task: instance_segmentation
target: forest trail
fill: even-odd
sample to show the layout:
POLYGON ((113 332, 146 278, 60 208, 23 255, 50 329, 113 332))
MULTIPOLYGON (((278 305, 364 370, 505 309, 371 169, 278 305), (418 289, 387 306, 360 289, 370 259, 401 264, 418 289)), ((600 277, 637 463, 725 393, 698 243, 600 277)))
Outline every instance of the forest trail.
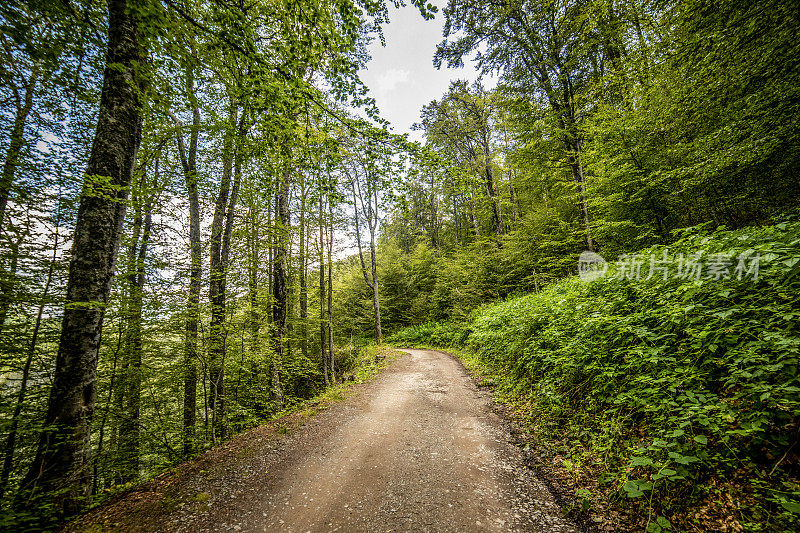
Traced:
POLYGON ((121 515, 94 518, 121 530, 196 531, 344 531, 576 531, 577 527, 561 516, 560 508, 544 484, 524 465, 522 452, 512 444, 505 420, 492 411, 490 394, 477 388, 460 363, 450 355, 430 350, 407 350, 374 380, 361 386, 357 394, 333 406, 282 438, 264 438, 247 433, 248 445, 230 447, 229 453, 202 469, 184 473, 186 479, 160 498, 161 504, 153 507, 153 496, 142 496, 121 515))

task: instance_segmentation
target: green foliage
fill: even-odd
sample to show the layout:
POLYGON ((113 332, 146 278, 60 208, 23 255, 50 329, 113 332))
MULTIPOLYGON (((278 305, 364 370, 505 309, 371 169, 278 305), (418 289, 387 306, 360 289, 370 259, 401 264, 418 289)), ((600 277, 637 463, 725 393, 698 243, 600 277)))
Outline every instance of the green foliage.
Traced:
MULTIPOLYGON (((367 61, 365 45, 388 19, 388 5, 380 0, 226 3, 133 1, 147 61, 138 64, 151 89, 142 96, 143 132, 136 179, 152 176, 155 225, 141 274, 143 289, 129 287, 135 261, 124 256, 140 237, 134 220, 126 220, 117 276, 109 299, 97 368, 83 369, 98 387, 91 439, 95 501, 181 460, 184 431, 198 451, 218 438, 209 428, 210 370, 223 370, 227 429, 240 432, 321 392, 320 352, 325 352, 313 264, 326 256, 314 233, 345 231, 351 208, 342 208, 348 171, 365 172, 370 235, 377 241, 379 296, 384 325, 397 343, 466 346, 496 374, 503 393, 525 403, 538 429, 561 438, 572 471, 598 457, 617 498, 660 510, 647 521, 647 531, 662 531, 689 520, 678 513, 686 502, 717 498, 707 481, 725 476, 753 514, 740 520, 748 527, 793 528, 800 506, 797 466, 797 282, 797 223, 727 233, 724 229, 777 222, 798 209, 800 145, 796 118, 800 109, 800 3, 777 0, 676 2, 579 0, 490 4, 450 0, 444 12, 445 37, 433 60, 457 65, 476 50, 478 69, 501 77, 496 91, 456 81, 446 95, 422 109, 427 146, 413 145, 337 110, 335 102, 365 107, 367 116, 385 125, 357 74, 367 61), (232 238, 224 329, 209 331, 207 303, 200 304, 198 353, 186 356, 186 187, 199 187, 199 216, 205 221, 226 169, 241 177, 240 207, 231 201, 232 238), (671 252, 761 254, 764 274, 757 280, 564 280, 590 235, 605 255, 668 244, 671 252), (279 242, 288 248, 287 330, 275 345, 275 267, 279 242), (187 369, 198 369, 196 438, 180 424, 187 369), (291 184, 285 225, 273 219, 272 207, 280 180, 291 184), (125 427, 136 427, 136 468, 125 468, 125 427), (404 176, 405 157, 389 156, 389 144, 410 151, 411 161, 404 176), (209 347, 223 342, 225 356, 211 362, 209 347), (131 296, 144 290, 141 313, 131 296), (228 119, 231 105, 241 111, 239 121, 228 119), (172 143, 189 134, 188 150, 172 143), (719 231, 680 230, 698 224, 719 231)), ((0 198, 0 423, 11 466, 0 477, 0 505, 7 506, 36 450, 57 350, 71 230, 80 197, 117 195, 106 176, 83 176, 93 136, 106 57, 108 15, 103 3, 16 1, 0 6, 4 43, 0 73, 0 126, 5 142, 0 198)), ((364 348, 374 331, 372 293, 353 257, 335 264, 332 361, 340 376, 358 380, 381 366, 374 347, 364 348)), ((131 187, 129 216, 142 210, 141 192, 131 187)), ((437 9, 423 0, 411 0, 427 20, 437 9)), ((585 509, 592 494, 578 493, 585 509)), ((0 530, 14 526, 2 514, 0 530)))
POLYGON ((468 329, 459 329, 459 323, 439 322, 428 322, 420 325, 412 326, 399 330, 389 338, 389 342, 398 346, 407 346, 411 347, 418 346, 462 346, 471 331, 468 329))
POLYGON ((660 23, 658 32, 638 25, 640 44, 624 65, 598 83, 599 103, 586 128, 588 187, 595 192, 591 201, 601 242, 617 251, 622 243, 643 245, 668 242, 670 230, 709 221, 735 227, 761 222, 791 210, 799 191, 797 178, 800 142, 794 123, 800 106, 799 44, 795 36, 800 28, 800 14, 797 3, 769 0, 717 2, 693 0, 670 3, 654 13, 660 23))
MULTIPOLYGON (((739 519, 745 529, 789 530, 798 526, 798 464, 792 452, 800 425, 800 340, 797 266, 800 261, 800 222, 734 231, 688 231, 668 250, 672 254, 700 253, 707 258, 717 254, 760 256, 759 279, 686 279, 656 276, 646 279, 617 279, 614 273, 589 283, 573 277, 551 285, 543 291, 481 308, 469 324, 430 323, 402 330, 392 338, 395 343, 466 347, 496 379, 500 394, 523 405, 532 425, 578 464, 597 460, 605 472, 602 478, 616 488, 615 496, 681 519, 684 526, 709 527, 685 511, 715 496, 715 490, 731 491, 748 512, 739 519)), ((649 522, 652 531, 669 528, 666 518, 649 522)), ((639 255, 661 257, 663 246, 642 250, 639 255)))

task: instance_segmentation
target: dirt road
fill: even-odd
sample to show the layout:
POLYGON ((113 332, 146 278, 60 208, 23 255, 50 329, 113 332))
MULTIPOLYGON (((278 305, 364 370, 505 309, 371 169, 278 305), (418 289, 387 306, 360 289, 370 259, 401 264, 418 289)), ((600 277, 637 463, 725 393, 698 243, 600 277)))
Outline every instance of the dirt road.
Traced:
POLYGON ((385 371, 353 397, 316 416, 310 423, 276 442, 270 441, 246 460, 199 477, 175 506, 174 512, 148 527, 145 520, 137 523, 140 530, 155 526, 162 531, 343 531, 548 531, 577 531, 564 517, 548 490, 523 463, 521 452, 512 445, 503 420, 492 412, 489 394, 476 388, 459 362, 447 354, 426 350, 408 350, 385 371), (185 503, 188 494, 203 494, 189 503, 185 503))

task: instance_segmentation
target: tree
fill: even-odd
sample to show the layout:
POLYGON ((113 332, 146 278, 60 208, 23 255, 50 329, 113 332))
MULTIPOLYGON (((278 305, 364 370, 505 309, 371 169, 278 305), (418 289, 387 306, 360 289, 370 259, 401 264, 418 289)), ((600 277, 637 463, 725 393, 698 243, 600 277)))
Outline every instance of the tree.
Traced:
POLYGON ((343 171, 349 181, 353 210, 353 219, 359 259, 364 280, 372 291, 374 322, 376 339, 379 344, 383 342, 383 334, 381 325, 379 280, 377 270, 376 244, 379 221, 380 198, 386 183, 382 173, 387 171, 389 164, 388 155, 366 143, 364 153, 353 153, 343 164, 343 171), (361 222, 365 222, 369 237, 369 247, 370 269, 369 274, 366 265, 362 245, 361 222))
MULTIPOLYGON (((95 4, 48 4, 14 1, 0 8, 4 65, 0 70, 0 126, 9 141, 0 178, 3 284, 0 288, 0 378, 22 388, 3 388, 0 424, 7 446, 0 483, 5 494, 13 494, 21 477, 24 488, 15 495, 18 508, 39 501, 61 518, 83 509, 92 497, 120 482, 132 482, 274 412, 317 389, 321 379, 308 358, 310 333, 302 327, 308 317, 309 287, 294 293, 292 282, 298 264, 304 286, 316 191, 329 202, 320 215, 323 288, 320 292, 324 363, 335 383, 334 344, 337 208, 341 201, 334 182, 313 192, 313 164, 303 168, 299 154, 313 142, 316 161, 338 158, 338 147, 328 144, 329 133, 297 120, 303 109, 314 124, 335 121, 358 137, 375 133, 337 110, 335 100, 361 106, 367 102, 356 72, 365 59, 363 44, 386 19, 386 4, 361 0, 340 2, 333 11, 327 2, 206 4, 190 1, 108 0, 108 19, 95 4), (275 171, 257 201, 269 198, 268 216, 258 217, 258 203, 247 199, 248 229, 238 207, 239 185, 252 186, 266 167, 275 171), (255 320, 261 286, 272 293, 274 351, 258 345, 262 322, 255 320), (209 257, 208 314, 203 304, 202 255, 209 257), (239 329, 246 309, 253 343, 249 352, 239 329), (70 273, 63 276, 60 264, 73 233, 70 273), (202 401, 210 432, 197 432, 197 411, 202 401), (237 262, 247 248, 249 255, 247 283, 237 262), (49 310, 63 299, 65 281, 67 301, 63 318, 49 310), (301 252, 295 256, 294 220, 300 220, 301 252), (60 205, 58 233, 51 228, 56 199, 60 205), (77 216, 71 215, 80 181, 83 185, 77 216), (94 136, 85 130, 97 112, 94 136), (295 197, 298 177, 307 188, 295 197), (262 390, 258 384, 271 382, 273 391, 262 390), (210 226, 207 246, 201 231, 210 226), (250 150, 257 137, 260 151, 250 150), (122 275, 114 276, 118 260, 122 275)), ((335 181, 340 171, 333 163, 327 181, 335 181)))
POLYGON ((121 482, 129 482, 139 477, 140 429, 143 345, 143 296, 145 281, 145 261, 151 238, 152 220, 152 213, 159 185, 159 167, 160 145, 156 149, 153 171, 152 184, 147 183, 146 168, 141 169, 141 176, 132 196, 134 212, 131 237, 127 252, 126 280, 127 290, 126 328, 123 357, 123 388, 120 393, 125 405, 119 432, 121 472, 121 482))
POLYGON ((22 485, 32 494, 55 491, 54 510, 59 515, 74 514, 86 504, 91 484, 89 425, 95 404, 95 375, 105 307, 110 290, 125 211, 127 188, 130 183, 141 138, 141 98, 147 86, 142 70, 145 65, 146 51, 141 41, 137 7, 126 0, 110 0, 109 5, 108 53, 96 133, 87 169, 74 235, 65 309, 54 377, 45 423, 36 456, 22 485))
POLYGON ((0 234, 4 233, 6 209, 17 169, 22 162, 22 153, 25 142, 25 128, 34 104, 34 96, 40 83, 43 60, 52 60, 53 52, 45 52, 47 44, 53 45, 47 18, 41 18, 26 6, 12 13, 21 19, 17 21, 20 27, 26 27, 28 33, 23 40, 13 32, 5 33, 0 40, 3 46, 2 53, 4 67, 2 78, 3 82, 10 90, 13 102, 13 120, 0 176, 0 234))
POLYGON ((582 213, 586 244, 589 250, 594 250, 582 157, 584 140, 582 126, 586 113, 581 99, 595 71, 591 60, 601 55, 596 39, 592 34, 590 11, 592 0, 561 0, 550 2, 523 1, 513 5, 497 4, 486 6, 474 4, 464 0, 450 0, 445 11, 445 40, 438 46, 434 61, 437 67, 446 62, 451 66, 462 66, 464 56, 476 51, 481 43, 486 43, 486 50, 477 53, 478 66, 484 74, 500 70, 504 82, 520 91, 524 98, 540 100, 549 106, 555 123, 554 128, 562 143, 564 157, 570 170, 573 182, 578 185, 578 204, 582 213))
POLYGON ((277 234, 273 270, 273 303, 272 307, 273 323, 273 333, 272 337, 275 356, 272 374, 272 392, 278 409, 283 407, 283 392, 280 379, 280 366, 286 353, 286 342, 287 319, 289 307, 288 284, 288 263, 291 221, 289 207, 289 192, 291 173, 291 156, 284 151, 281 162, 275 172, 277 183, 274 200, 275 217, 277 234))
POLYGON ((36 354, 46 305, 48 300, 54 279, 55 269, 58 256, 62 208, 60 204, 57 209, 52 248, 52 256, 49 262, 45 281, 38 306, 34 325, 29 343, 21 376, 20 386, 17 396, 5 445, 5 451, 2 469, 0 473, 0 499, 2 499, 8 485, 13 466, 13 461, 17 443, 18 431, 23 408, 28 390, 28 386, 33 360, 36 354))
POLYGON ((494 113, 493 96, 484 89, 480 82, 475 82, 470 91, 465 81, 452 82, 448 92, 440 102, 432 102, 423 108, 421 115, 422 123, 415 127, 425 130, 427 142, 432 146, 455 154, 459 163, 468 171, 480 176, 491 204, 493 231, 498 238, 504 234, 504 224, 493 159, 492 132, 491 118, 494 113))
POLYGON ((200 233, 200 210, 198 188, 197 155, 200 129, 200 109, 195 90, 195 74, 194 65, 188 61, 185 70, 186 95, 189 102, 192 115, 192 120, 188 152, 183 137, 183 123, 176 115, 169 113, 178 130, 176 137, 181 165, 183 171, 189 206, 189 232, 190 278, 187 302, 187 311, 184 354, 185 366, 183 415, 183 450, 185 455, 189 455, 193 452, 195 441, 196 397, 197 381, 198 341, 198 329, 200 317, 200 295, 202 280, 202 264, 201 260, 202 248, 200 233))
POLYGON ((230 240, 241 177, 241 141, 243 134, 245 117, 244 113, 237 123, 239 104, 235 98, 230 98, 228 119, 224 133, 222 153, 222 177, 215 204, 214 216, 211 228, 210 247, 209 299, 211 306, 211 312, 209 356, 210 402, 212 413, 212 431, 215 438, 224 438, 226 434, 225 409, 225 390, 224 375, 227 331, 225 326, 226 316, 226 285, 230 251, 230 240))

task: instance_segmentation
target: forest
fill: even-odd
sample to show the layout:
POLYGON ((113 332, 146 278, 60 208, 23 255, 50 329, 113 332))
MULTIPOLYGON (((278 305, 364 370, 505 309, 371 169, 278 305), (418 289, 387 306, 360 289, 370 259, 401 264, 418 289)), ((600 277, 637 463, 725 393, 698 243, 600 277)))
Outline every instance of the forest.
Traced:
POLYGON ((11 0, 0 5, 0 132, 3 140, 0 194, 0 530, 46 530, 242 433, 282 415, 373 364, 374 345, 429 346, 452 350, 511 408, 572 485, 578 515, 622 513, 630 530, 795 531, 800 523, 800 303, 800 131, 800 3, 782 0, 549 0, 410 2, 421 24, 443 21, 443 37, 430 61, 438 68, 476 68, 478 81, 453 80, 446 92, 420 109, 414 128, 422 142, 393 130, 360 75, 401 0, 11 0), (605 276, 585 281, 579 257, 600 258, 605 276))

